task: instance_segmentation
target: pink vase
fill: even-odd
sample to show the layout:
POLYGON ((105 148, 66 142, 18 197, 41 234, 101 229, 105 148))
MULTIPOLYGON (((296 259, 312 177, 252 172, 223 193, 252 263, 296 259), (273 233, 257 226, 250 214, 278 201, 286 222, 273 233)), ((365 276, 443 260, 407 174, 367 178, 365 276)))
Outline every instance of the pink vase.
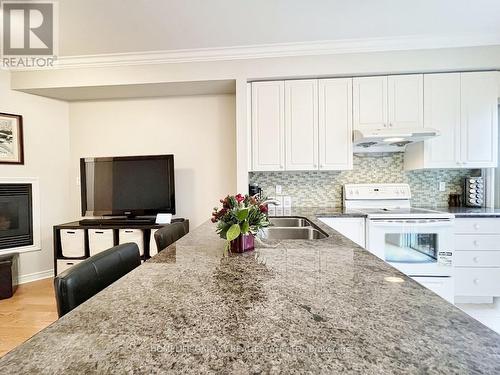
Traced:
POLYGON ((230 242, 230 248, 231 252, 236 253, 242 253, 248 251, 254 250, 254 236, 251 234, 243 234, 234 240, 230 242))

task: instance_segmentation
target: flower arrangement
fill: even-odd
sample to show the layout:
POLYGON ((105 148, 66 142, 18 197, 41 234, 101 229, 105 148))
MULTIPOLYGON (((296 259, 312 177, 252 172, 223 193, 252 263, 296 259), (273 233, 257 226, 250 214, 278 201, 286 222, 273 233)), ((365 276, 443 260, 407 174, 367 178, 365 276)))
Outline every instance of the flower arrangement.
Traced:
POLYGON ((220 200, 222 204, 222 208, 215 207, 212 216, 212 222, 217 224, 217 232, 222 238, 227 240, 226 249, 230 248, 234 251, 241 252, 253 249, 253 242, 254 236, 260 229, 269 225, 268 216, 267 218, 268 207, 260 200, 254 196, 238 194, 234 196, 228 196, 220 200))

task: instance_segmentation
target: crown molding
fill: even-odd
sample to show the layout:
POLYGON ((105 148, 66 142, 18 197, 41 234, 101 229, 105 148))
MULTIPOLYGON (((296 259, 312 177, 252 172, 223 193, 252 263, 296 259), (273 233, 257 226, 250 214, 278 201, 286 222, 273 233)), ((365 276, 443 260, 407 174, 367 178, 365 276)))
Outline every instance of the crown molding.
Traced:
POLYGON ((391 38, 374 38, 334 40, 292 43, 253 45, 230 47, 194 49, 185 49, 165 51, 152 51, 133 53, 124 53, 72 56, 60 56, 57 61, 56 68, 75 68, 108 67, 138 65, 201 62, 269 58, 356 53, 411 50, 466 47, 500 45, 500 34, 469 34, 467 35, 439 36, 407 36, 391 38))

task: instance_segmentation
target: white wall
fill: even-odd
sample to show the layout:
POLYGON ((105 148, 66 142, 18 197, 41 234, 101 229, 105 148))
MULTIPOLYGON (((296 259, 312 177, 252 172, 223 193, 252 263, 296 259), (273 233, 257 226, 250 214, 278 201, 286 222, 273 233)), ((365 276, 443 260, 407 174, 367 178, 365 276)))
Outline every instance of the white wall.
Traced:
POLYGON ((239 191, 247 190, 249 163, 248 136, 249 126, 246 102, 247 96, 246 82, 261 79, 346 76, 396 73, 458 71, 500 69, 500 46, 475 47, 398 51, 348 53, 325 55, 207 61, 177 62, 135 65, 126 64, 119 66, 80 66, 76 65, 70 68, 14 72, 12 76, 12 87, 18 90, 32 91, 44 95, 75 96, 81 90, 88 94, 94 86, 122 85, 126 91, 126 85, 236 79, 236 123, 238 135, 237 140, 237 186, 239 191))
POLYGON ((0 71, 0 112, 18 114, 23 115, 25 165, 0 165, 0 177, 39 177, 40 191, 41 221, 41 251, 35 251, 21 254, 19 267, 20 281, 23 282, 49 274, 53 268, 52 226, 67 221, 71 218, 68 202, 69 198, 69 147, 68 104, 64 102, 30 95, 10 90, 10 78, 8 72, 0 71))
POLYGON ((235 99, 234 95, 209 95, 207 96, 193 96, 126 100, 76 102, 70 104, 71 182, 71 201, 72 213, 74 217, 80 216, 80 187, 76 186, 79 173, 79 158, 86 157, 164 154, 175 154, 176 198, 177 216, 190 218, 192 229, 209 218, 212 208, 218 204, 218 200, 227 194, 236 192, 235 99))

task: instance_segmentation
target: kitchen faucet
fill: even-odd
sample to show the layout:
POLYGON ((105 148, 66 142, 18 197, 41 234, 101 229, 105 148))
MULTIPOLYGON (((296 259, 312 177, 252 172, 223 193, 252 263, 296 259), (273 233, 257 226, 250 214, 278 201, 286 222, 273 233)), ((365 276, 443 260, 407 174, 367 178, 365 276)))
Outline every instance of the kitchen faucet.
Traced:
POLYGON ((260 204, 264 205, 268 205, 271 204, 277 206, 281 205, 281 202, 275 199, 267 199, 260 204))

